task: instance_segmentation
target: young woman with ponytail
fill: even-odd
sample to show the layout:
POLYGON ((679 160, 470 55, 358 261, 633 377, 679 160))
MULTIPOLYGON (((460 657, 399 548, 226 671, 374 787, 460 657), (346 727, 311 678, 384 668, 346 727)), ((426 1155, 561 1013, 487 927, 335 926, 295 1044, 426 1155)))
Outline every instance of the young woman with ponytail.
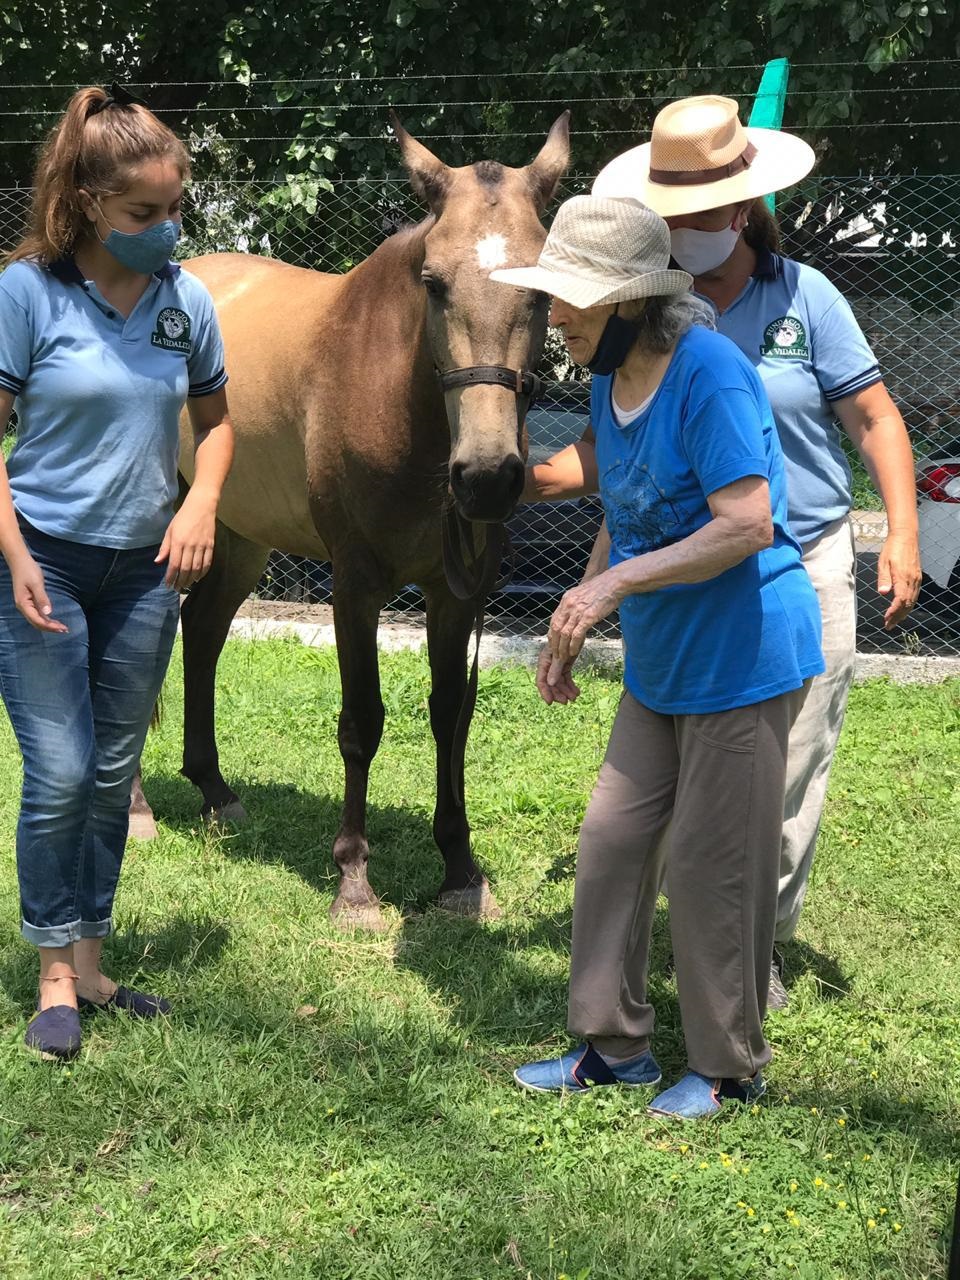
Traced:
POLYGON ((169 260, 180 233, 182 191, 190 163, 182 143, 142 104, 118 88, 84 88, 74 95, 39 156, 30 227, 0 276, 0 428, 17 406, 17 441, 7 464, 0 465, 0 690, 23 754, 24 781, 16 844, 23 936, 40 950, 39 1010, 26 1029, 26 1044, 51 1058, 72 1058, 81 1045, 80 1009, 106 1009, 151 1018, 169 1009, 165 1000, 120 986, 102 972, 101 959, 126 840, 130 786, 176 633, 179 593, 203 576, 212 562, 216 509, 234 449, 227 409, 222 344, 210 296, 203 285, 169 260), (176 513, 179 415, 188 404, 196 449, 196 481, 176 513))

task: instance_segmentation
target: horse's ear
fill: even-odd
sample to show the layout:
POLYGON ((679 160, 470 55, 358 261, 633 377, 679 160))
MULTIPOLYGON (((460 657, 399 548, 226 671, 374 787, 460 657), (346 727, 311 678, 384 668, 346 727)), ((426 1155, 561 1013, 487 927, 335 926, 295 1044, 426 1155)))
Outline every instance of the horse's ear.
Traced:
POLYGON ((522 170, 530 187, 538 211, 542 212, 554 194, 557 186, 568 166, 570 157, 569 128, 570 113, 569 108, 559 116, 552 126, 544 144, 534 161, 522 170))
POLYGON ((433 214, 440 214, 449 182, 449 171, 446 165, 405 130, 395 112, 391 111, 389 115, 390 124, 399 143, 403 162, 414 190, 419 197, 425 200, 433 214))

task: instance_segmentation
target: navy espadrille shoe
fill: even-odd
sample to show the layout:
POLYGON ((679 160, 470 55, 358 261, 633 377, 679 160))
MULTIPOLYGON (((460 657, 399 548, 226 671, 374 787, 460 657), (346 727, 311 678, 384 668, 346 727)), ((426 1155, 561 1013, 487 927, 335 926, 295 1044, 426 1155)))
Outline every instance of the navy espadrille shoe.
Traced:
POLYGON ((123 1012, 135 1018, 150 1019, 169 1013, 171 1008, 169 1002, 162 997, 139 992, 119 985, 113 995, 101 1002, 90 1000, 78 995, 78 1007, 85 1011, 103 1011, 112 1013, 123 1012))
POLYGON ((81 1029, 78 1011, 71 1006, 56 1005, 39 1012, 28 1023, 24 1039, 27 1047, 40 1053, 44 1059, 67 1061, 77 1056, 81 1046, 81 1029))

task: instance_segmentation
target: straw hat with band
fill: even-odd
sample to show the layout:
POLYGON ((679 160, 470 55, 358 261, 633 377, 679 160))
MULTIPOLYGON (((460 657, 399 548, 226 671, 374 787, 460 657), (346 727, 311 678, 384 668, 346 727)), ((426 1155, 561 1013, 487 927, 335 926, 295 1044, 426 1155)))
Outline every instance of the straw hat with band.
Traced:
POLYGON ((812 169, 816 157, 809 144, 792 134, 764 128, 745 128, 739 121, 737 101, 724 97, 709 95, 678 100, 661 109, 654 122, 651 141, 619 155, 603 168, 593 184, 592 195, 607 197, 633 197, 665 217, 694 213, 757 198, 798 182, 812 169))
POLYGON ((685 271, 669 268, 671 249, 669 230, 663 220, 636 199, 602 198, 595 195, 579 195, 564 202, 558 210, 538 260, 534 266, 499 269, 490 273, 491 280, 551 294, 580 309, 634 299, 683 293, 692 286, 692 277, 685 271))

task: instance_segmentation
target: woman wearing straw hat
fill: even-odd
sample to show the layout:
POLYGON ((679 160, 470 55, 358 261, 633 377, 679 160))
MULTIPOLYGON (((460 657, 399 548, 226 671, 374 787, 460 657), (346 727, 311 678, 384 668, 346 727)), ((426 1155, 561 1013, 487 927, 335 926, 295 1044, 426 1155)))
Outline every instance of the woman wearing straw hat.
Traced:
POLYGON ((689 1071, 651 1104, 655 1112, 689 1118, 714 1114, 725 1097, 746 1100, 762 1093, 761 1069, 771 1056, 762 1028, 774 922, 787 736, 811 677, 823 670, 816 599, 787 526, 783 465, 773 420, 758 376, 732 343, 697 322, 706 309, 689 294, 690 275, 669 267, 670 239, 664 221, 636 200, 578 196, 561 206, 536 267, 494 271, 493 280, 554 295, 550 321, 562 329, 572 358, 594 370, 588 436, 532 471, 527 496, 553 499, 600 491, 612 541, 610 567, 580 588, 576 606, 558 609, 538 668, 537 685, 546 702, 567 703, 579 694, 570 672, 582 641, 584 616, 596 621, 619 606, 625 645, 625 688, 604 762, 581 830, 574 909, 568 1027, 583 1043, 559 1059, 527 1064, 514 1075, 528 1089, 577 1091, 603 1084, 655 1085, 661 1073, 649 1049, 654 1017, 646 992, 648 943, 663 868, 662 831, 673 822, 667 870, 678 987, 689 1071))
MULTIPOLYGON (((661 214, 671 229, 672 259, 695 277, 695 290, 714 305, 719 331, 734 341, 758 371, 771 403, 786 463, 789 524, 820 600, 827 671, 817 679, 791 732, 775 940, 785 944, 796 930, 811 868, 830 770, 854 670, 856 642, 856 560, 849 514, 852 504, 851 478, 836 420, 855 444, 883 500, 890 529, 879 558, 877 590, 890 598, 883 625, 890 630, 916 603, 920 580, 913 456, 904 423, 885 388, 875 356, 842 295, 820 272, 780 256, 777 225, 761 196, 801 180, 812 167, 815 154, 800 138, 774 130, 742 128, 735 100, 706 95, 670 103, 655 118, 651 142, 616 157, 599 175, 592 189, 596 195, 636 197, 661 214)), ((769 986, 770 1008, 787 1004, 780 953, 775 951, 769 986)))

